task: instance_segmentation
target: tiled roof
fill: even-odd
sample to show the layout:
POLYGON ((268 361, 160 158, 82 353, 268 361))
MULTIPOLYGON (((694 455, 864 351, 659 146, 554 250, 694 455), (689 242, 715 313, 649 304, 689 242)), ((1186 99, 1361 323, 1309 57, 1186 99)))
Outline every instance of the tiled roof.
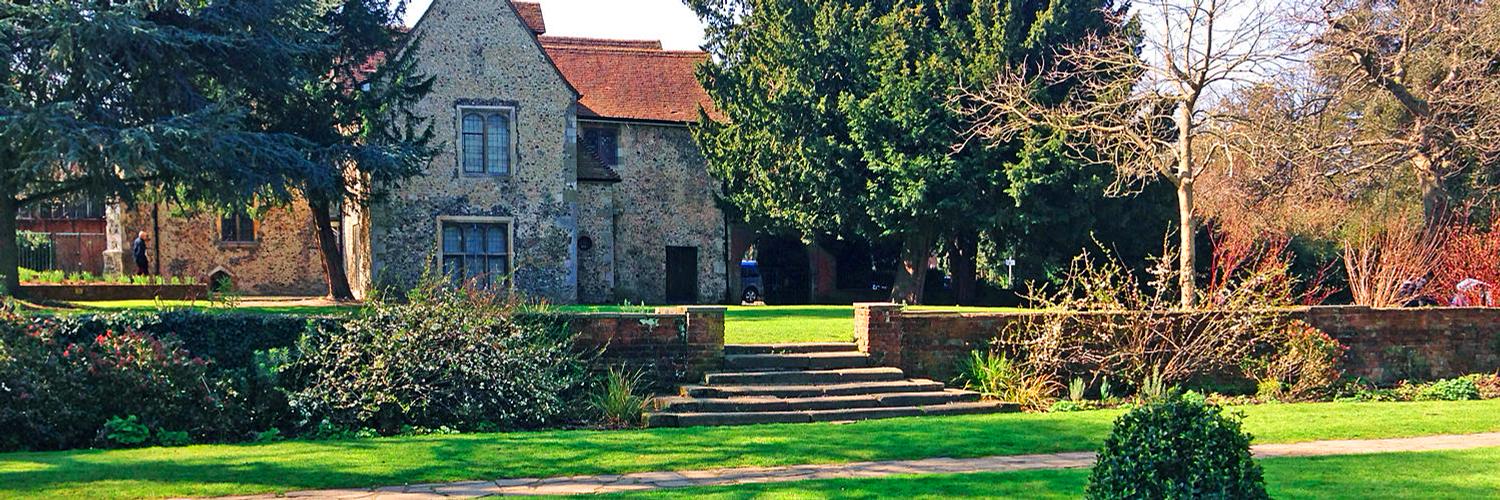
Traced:
POLYGON ((719 118, 706 92, 695 78, 696 66, 708 58, 706 53, 693 51, 667 51, 659 49, 659 42, 624 41, 547 37, 541 39, 543 48, 566 79, 580 94, 578 115, 582 118, 591 117, 676 122, 689 122, 697 120, 699 107, 706 109, 711 117, 719 118))
POLYGON ((649 50, 659 50, 663 49, 661 41, 646 40, 623 40, 596 38, 553 36, 541 36, 537 38, 545 45, 573 45, 603 47, 626 48, 649 50))
POLYGON ((534 33, 539 35, 546 32, 546 25, 540 4, 528 2, 514 2, 510 2, 515 8, 522 20, 534 33))

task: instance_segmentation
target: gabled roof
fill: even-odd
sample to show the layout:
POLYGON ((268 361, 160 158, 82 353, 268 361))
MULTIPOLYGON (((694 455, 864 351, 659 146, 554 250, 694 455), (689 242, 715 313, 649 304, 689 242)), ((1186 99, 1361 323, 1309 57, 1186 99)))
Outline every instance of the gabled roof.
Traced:
POLYGON ((718 112, 695 76, 697 66, 708 59, 707 53, 695 51, 661 51, 659 42, 544 37, 540 39, 544 50, 571 85, 580 92, 578 116, 582 118, 599 118, 686 123, 696 120, 700 106, 712 117, 718 118, 718 112))
POLYGON ((540 35, 546 33, 546 25, 540 4, 528 2, 512 2, 511 3, 526 26, 531 29, 534 34, 540 35))

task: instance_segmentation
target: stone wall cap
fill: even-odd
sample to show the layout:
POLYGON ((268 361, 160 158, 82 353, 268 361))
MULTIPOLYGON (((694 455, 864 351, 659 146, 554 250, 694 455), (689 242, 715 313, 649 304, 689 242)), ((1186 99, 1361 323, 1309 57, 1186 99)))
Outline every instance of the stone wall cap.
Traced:
POLYGON ((887 307, 906 307, 902 304, 890 302, 856 302, 852 305, 857 308, 866 307, 864 308, 887 307))
POLYGON ((572 312, 550 313, 565 318, 619 318, 626 319, 649 318, 672 318, 684 316, 678 312, 678 314, 657 312, 621 312, 599 311, 597 312, 572 312))

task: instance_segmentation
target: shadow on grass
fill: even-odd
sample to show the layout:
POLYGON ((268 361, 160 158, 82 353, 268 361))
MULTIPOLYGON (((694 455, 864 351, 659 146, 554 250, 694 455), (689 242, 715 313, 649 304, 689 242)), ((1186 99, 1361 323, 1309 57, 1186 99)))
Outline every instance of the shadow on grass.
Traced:
POLYGON ((394 438, 336 442, 292 442, 258 445, 219 445, 131 450, 19 453, 0 457, 0 496, 165 497, 260 493, 320 488, 357 487, 424 482, 714 468, 902 459, 938 456, 965 457, 1093 449, 1107 431, 1109 417, 1062 421, 1035 415, 1015 415, 1004 418, 897 419, 846 424, 817 424, 617 431, 559 431, 394 438))

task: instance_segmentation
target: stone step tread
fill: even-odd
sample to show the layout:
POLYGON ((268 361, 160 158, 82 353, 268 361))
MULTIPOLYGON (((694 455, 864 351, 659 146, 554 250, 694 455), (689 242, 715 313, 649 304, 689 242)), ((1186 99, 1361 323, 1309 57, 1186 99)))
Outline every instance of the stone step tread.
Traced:
POLYGON ((647 426, 655 427, 721 425, 740 425, 774 423, 803 423, 825 421, 850 421, 910 416, 991 413, 1018 411, 1017 404, 1002 402, 957 402, 926 406, 790 411, 750 412, 656 412, 647 414, 647 426))
POLYGON ((681 386, 680 393, 685 396, 696 397, 732 397, 755 396, 800 397, 874 394, 896 392, 919 392, 941 390, 945 387, 941 382, 924 379, 905 379, 892 381, 861 382, 822 384, 746 385, 719 385, 713 386, 691 385, 681 386))
POLYGON ((933 391, 881 393, 873 394, 782 398, 771 396, 750 396, 719 398, 665 397, 654 400, 655 407, 661 412, 747 412, 821 410, 913 406, 976 401, 981 397, 977 392, 955 389, 945 389, 933 391))
POLYGON ((870 367, 866 368, 850 368, 807 370, 740 371, 736 372, 716 372, 705 375, 705 382, 709 385, 722 384, 751 385, 756 383, 769 384, 810 384, 848 382, 898 380, 904 378, 904 373, 900 368, 886 367, 870 367))
POLYGON ((815 343, 791 343, 769 344, 726 344, 723 351, 728 355, 755 354, 782 354, 828 352, 859 352, 855 343, 849 343, 819 342, 815 343))

